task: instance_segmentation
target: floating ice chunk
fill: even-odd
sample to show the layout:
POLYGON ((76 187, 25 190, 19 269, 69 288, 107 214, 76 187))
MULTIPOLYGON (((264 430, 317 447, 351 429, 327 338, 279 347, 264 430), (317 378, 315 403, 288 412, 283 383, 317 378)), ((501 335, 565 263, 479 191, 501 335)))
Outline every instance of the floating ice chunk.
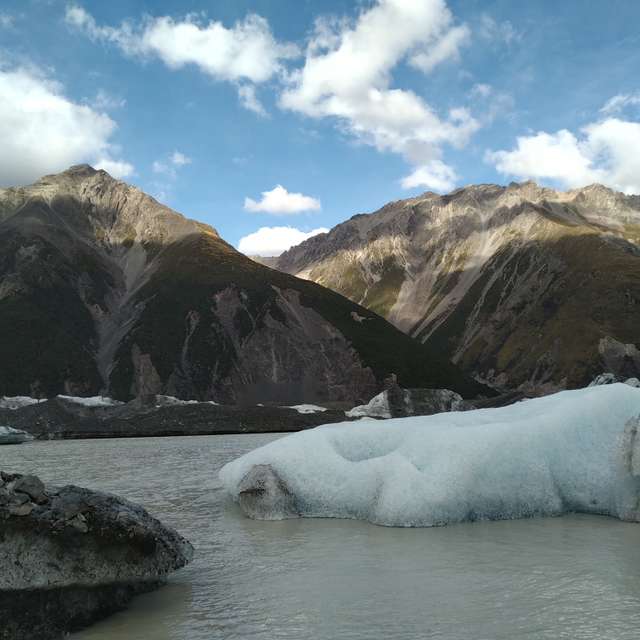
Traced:
POLYGON ((58 395, 57 397, 63 400, 88 407, 99 407, 116 406, 124 404, 123 402, 104 396, 81 397, 62 395, 58 395))
POLYGON ((309 414, 327 411, 327 408, 316 405, 310 404, 303 404, 299 405, 295 405, 286 407, 284 407, 296 410, 299 414, 309 414))
POLYGON ((328 425, 290 435, 251 452, 224 466, 219 475, 228 492, 243 505, 239 494, 252 495, 251 508, 245 512, 252 517, 283 518, 292 516, 362 518, 378 524, 401 526, 430 526, 480 519, 502 519, 579 512, 611 515, 626 520, 640 521, 640 438, 637 418, 640 413, 640 390, 620 383, 565 392, 504 407, 364 423, 356 422, 328 425))
POLYGON ((156 407, 170 406, 179 405, 192 405, 203 404, 218 405, 218 403, 211 401, 187 400, 183 400, 172 396, 164 395, 155 395, 156 403, 156 407))
POLYGON ((371 399, 367 404, 357 406, 350 410, 345 412, 346 417, 356 418, 361 417, 380 418, 387 419, 391 418, 391 413, 388 399, 388 395, 386 392, 382 392, 371 399))
POLYGON ((0 426, 0 445, 9 444, 20 444, 29 441, 34 440, 34 437, 30 434, 24 431, 5 426, 0 426))
POLYGON ((2 396, 0 399, 0 409, 5 409, 16 410, 28 406, 47 401, 44 399, 38 399, 27 396, 2 396))

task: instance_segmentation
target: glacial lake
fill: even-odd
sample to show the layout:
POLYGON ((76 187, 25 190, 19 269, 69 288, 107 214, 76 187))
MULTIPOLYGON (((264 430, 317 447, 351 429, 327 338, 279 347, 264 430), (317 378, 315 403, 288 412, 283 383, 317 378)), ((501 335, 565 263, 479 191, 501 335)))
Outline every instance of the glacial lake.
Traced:
POLYGON ((529 639, 636 640, 640 633, 640 526, 603 517, 583 516, 469 524, 430 529, 391 529, 356 521, 302 520, 259 522, 246 519, 224 494, 216 474, 224 463, 279 436, 269 435, 221 436, 40 442, 0 448, 0 469, 37 474, 48 483, 72 483, 116 493, 144 505, 154 515, 176 528, 197 547, 193 564, 173 575, 165 588, 137 598, 129 609, 71 637, 75 640, 193 640, 233 639, 296 640, 385 640, 390 639, 503 640, 529 639))

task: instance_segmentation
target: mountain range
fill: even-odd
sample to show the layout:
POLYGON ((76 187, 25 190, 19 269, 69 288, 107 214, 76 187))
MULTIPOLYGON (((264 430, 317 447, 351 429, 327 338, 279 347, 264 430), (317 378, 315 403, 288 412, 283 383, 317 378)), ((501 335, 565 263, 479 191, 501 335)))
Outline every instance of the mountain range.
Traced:
POLYGON ((458 365, 464 372, 501 390, 517 389, 536 394, 583 386, 604 370, 626 377, 640 374, 639 330, 640 296, 640 196, 627 196, 599 185, 563 192, 526 182, 502 186, 487 184, 464 187, 444 196, 429 192, 415 198, 393 202, 373 213, 356 215, 325 234, 317 235, 281 255, 276 265, 280 270, 314 281, 387 318, 391 323, 438 354, 458 365))
POLYGON ((259 264, 240 254, 209 226, 183 217, 139 190, 87 165, 79 165, 59 174, 46 176, 28 187, 0 188, 0 394, 50 397, 60 393, 85 396, 99 393, 121 399, 157 394, 236 404, 270 402, 365 402, 382 389, 385 378, 394 373, 405 387, 446 387, 469 397, 488 391, 437 352, 410 337, 372 311, 327 288, 259 264))

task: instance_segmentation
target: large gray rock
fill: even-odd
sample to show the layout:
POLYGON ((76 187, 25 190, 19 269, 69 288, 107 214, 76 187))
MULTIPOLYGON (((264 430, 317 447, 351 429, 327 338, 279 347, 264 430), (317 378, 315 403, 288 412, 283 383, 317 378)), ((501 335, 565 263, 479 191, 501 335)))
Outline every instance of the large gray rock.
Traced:
POLYGON ((388 419, 392 418, 425 415, 430 415, 443 412, 468 410, 474 408, 472 404, 464 400, 459 394, 447 389, 403 389, 393 380, 386 390, 371 399, 369 403, 355 407, 346 413, 346 417, 355 418, 367 417, 388 419))
POLYGON ((36 477, 0 472, 0 618, 3 622, 0 632, 0 640, 31 638, 58 638, 67 632, 85 625, 124 606, 133 595, 153 589, 163 582, 169 573, 186 565, 193 557, 193 547, 175 531, 151 516, 141 507, 116 496, 69 485, 58 488, 46 486, 36 477))
POLYGON ((588 386, 599 386, 619 383, 623 383, 633 387, 640 387, 640 380, 636 377, 627 378, 618 376, 613 373, 608 372, 596 376, 588 386))
POLYGON ((248 517, 264 520, 280 520, 284 518, 293 518, 299 516, 299 511, 296 505, 295 497, 290 491, 284 481, 269 464, 253 466, 240 482, 238 499, 241 508, 248 517))

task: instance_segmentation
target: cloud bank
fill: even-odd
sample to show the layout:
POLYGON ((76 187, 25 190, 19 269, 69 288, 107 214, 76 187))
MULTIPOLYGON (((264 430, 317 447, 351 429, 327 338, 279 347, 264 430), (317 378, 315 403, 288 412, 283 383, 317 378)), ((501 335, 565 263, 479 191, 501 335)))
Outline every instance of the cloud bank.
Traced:
POLYGON ((612 118, 608 118, 583 127, 577 135, 566 129, 551 133, 542 131, 530 136, 517 137, 516 148, 510 150, 488 151, 484 160, 494 165, 498 172, 521 179, 552 180, 567 188, 574 188, 597 182, 628 194, 640 193, 640 123, 612 118))
POLYGON ((246 255, 253 256, 261 256, 266 257, 279 256, 287 250, 316 235, 330 231, 326 228, 318 228, 308 232, 304 232, 296 228, 287 226, 285 227, 262 227, 257 231, 240 239, 238 246, 238 250, 246 255))

